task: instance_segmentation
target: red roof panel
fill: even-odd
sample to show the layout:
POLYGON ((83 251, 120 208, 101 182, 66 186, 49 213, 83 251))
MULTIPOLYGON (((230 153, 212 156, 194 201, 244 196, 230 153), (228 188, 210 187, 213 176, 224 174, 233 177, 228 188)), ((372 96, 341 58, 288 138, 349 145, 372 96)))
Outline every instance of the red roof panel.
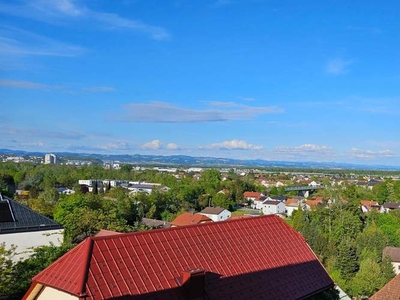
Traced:
POLYGON ((277 216, 263 216, 222 222, 171 228, 101 237, 90 237, 33 278, 33 282, 44 284, 77 296, 87 294, 87 299, 111 299, 131 295, 145 297, 139 299, 183 299, 184 295, 179 281, 183 271, 198 269, 206 270, 205 291, 210 299, 247 299, 256 297, 262 299, 300 299, 330 287, 334 284, 326 272, 302 237, 277 216))

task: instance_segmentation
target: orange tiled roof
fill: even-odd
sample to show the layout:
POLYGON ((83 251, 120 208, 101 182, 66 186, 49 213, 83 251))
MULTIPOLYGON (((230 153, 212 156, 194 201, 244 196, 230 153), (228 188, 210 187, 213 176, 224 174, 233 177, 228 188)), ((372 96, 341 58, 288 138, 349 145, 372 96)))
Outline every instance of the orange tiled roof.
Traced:
POLYGON ((291 199, 287 199, 285 204, 287 205, 294 204, 298 204, 299 202, 299 200, 298 199, 294 199, 290 198, 291 199))
POLYGON ((206 216, 196 213, 185 212, 175 218, 171 223, 172 226, 184 226, 189 225, 200 224, 206 222, 212 222, 212 220, 206 216))
POLYGON ((368 299, 373 300, 399 300, 400 298, 400 274, 396 276, 377 292, 372 296, 368 299))
POLYGON ((361 200, 360 203, 361 205, 366 207, 369 212, 372 208, 372 206, 374 206, 378 205, 378 202, 377 201, 367 200, 361 200))
POLYGON ((262 195, 261 194, 260 192, 254 192, 246 191, 248 192, 244 192, 243 195, 246 198, 258 198, 262 195))

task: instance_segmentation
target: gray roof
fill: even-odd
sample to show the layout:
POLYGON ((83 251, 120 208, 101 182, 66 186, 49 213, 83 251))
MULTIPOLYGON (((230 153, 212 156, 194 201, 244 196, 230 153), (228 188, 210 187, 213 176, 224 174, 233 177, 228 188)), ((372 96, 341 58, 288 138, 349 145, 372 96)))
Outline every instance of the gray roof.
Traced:
POLYGON ((400 203, 390 202, 385 202, 383 205, 384 208, 393 209, 400 209, 400 203))
POLYGON ((200 212, 202 214, 209 214, 218 215, 226 209, 219 207, 207 207, 200 212))
POLYGON ((383 251, 382 257, 388 256, 390 257, 392 262, 400 262, 400 248, 396 247, 385 247, 383 251))
POLYGON ((49 218, 46 217, 15 201, 9 198, 2 196, 0 199, 1 206, 0 217, 0 234, 20 232, 39 231, 47 230, 52 229, 62 229, 62 226, 49 218))

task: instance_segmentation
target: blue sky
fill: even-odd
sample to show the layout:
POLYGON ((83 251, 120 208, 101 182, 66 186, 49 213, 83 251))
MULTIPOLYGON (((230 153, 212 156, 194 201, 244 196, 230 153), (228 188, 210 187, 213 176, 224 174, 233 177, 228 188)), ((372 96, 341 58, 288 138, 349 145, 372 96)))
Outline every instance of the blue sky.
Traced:
POLYGON ((352 1, 224 0, 124 0, 116 1, 86 0, 36 0, 14 1, 0 0, 0 148, 50 152, 60 151, 121 154, 191 155, 233 158, 300 161, 329 161, 368 164, 400 165, 400 1, 352 1))

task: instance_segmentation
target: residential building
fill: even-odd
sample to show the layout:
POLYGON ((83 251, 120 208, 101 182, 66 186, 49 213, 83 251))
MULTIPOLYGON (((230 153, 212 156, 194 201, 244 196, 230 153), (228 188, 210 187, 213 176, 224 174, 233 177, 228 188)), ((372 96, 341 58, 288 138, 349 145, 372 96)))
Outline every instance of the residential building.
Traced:
POLYGON ((57 162, 57 158, 55 154, 45 154, 45 156, 44 163, 47 164, 56 164, 57 162))
POLYGON ((4 242, 8 249, 13 245, 17 246, 16 250, 16 254, 13 258, 14 262, 29 257, 33 252, 32 248, 45 245, 49 245, 51 243, 57 246, 61 245, 63 238, 63 230, 62 226, 50 219, 11 199, 0 194, 0 242, 4 242))
POLYGON ((210 218, 201 214, 197 213, 186 212, 177 216, 174 220, 170 222, 171 226, 174 227, 192 225, 200 224, 208 222, 213 222, 210 218))
POLYGON ((381 205, 379 205, 377 201, 367 200, 361 200, 360 202, 360 206, 363 213, 367 213, 371 211, 371 210, 375 210, 380 211, 381 209, 381 205))
POLYGON ((392 210, 399 209, 400 209, 400 203, 390 202, 385 202, 382 206, 381 212, 382 212, 386 213, 392 210))
POLYGON ((286 300, 305 299, 333 288, 334 283, 302 236, 277 216, 262 216, 165 229, 160 229, 107 236, 99 236, 89 237, 41 272, 32 278, 32 285, 23 298, 24 300, 71 299, 99 300, 104 299, 153 299, 157 300, 176 299, 213 299, 226 300, 263 299, 286 300))
POLYGON ((294 211, 299 209, 299 205, 301 205, 301 201, 299 199, 291 198, 289 199, 287 199, 285 203, 285 211, 287 216, 290 217, 292 216, 293 212, 294 211))
POLYGON ((398 247, 391 247, 387 246, 389 247, 385 247, 382 254, 382 258, 389 256, 391 260, 394 269, 395 275, 400 274, 400 248, 398 247))
POLYGON ((228 219, 231 217, 231 213, 229 210, 219 207, 206 207, 206 208, 202 210, 199 214, 203 215, 209 218, 214 222, 223 221, 228 219))
POLYGON ((285 203, 281 201, 269 198, 262 203, 262 207, 261 209, 264 215, 279 214, 284 214, 285 212, 285 203))

